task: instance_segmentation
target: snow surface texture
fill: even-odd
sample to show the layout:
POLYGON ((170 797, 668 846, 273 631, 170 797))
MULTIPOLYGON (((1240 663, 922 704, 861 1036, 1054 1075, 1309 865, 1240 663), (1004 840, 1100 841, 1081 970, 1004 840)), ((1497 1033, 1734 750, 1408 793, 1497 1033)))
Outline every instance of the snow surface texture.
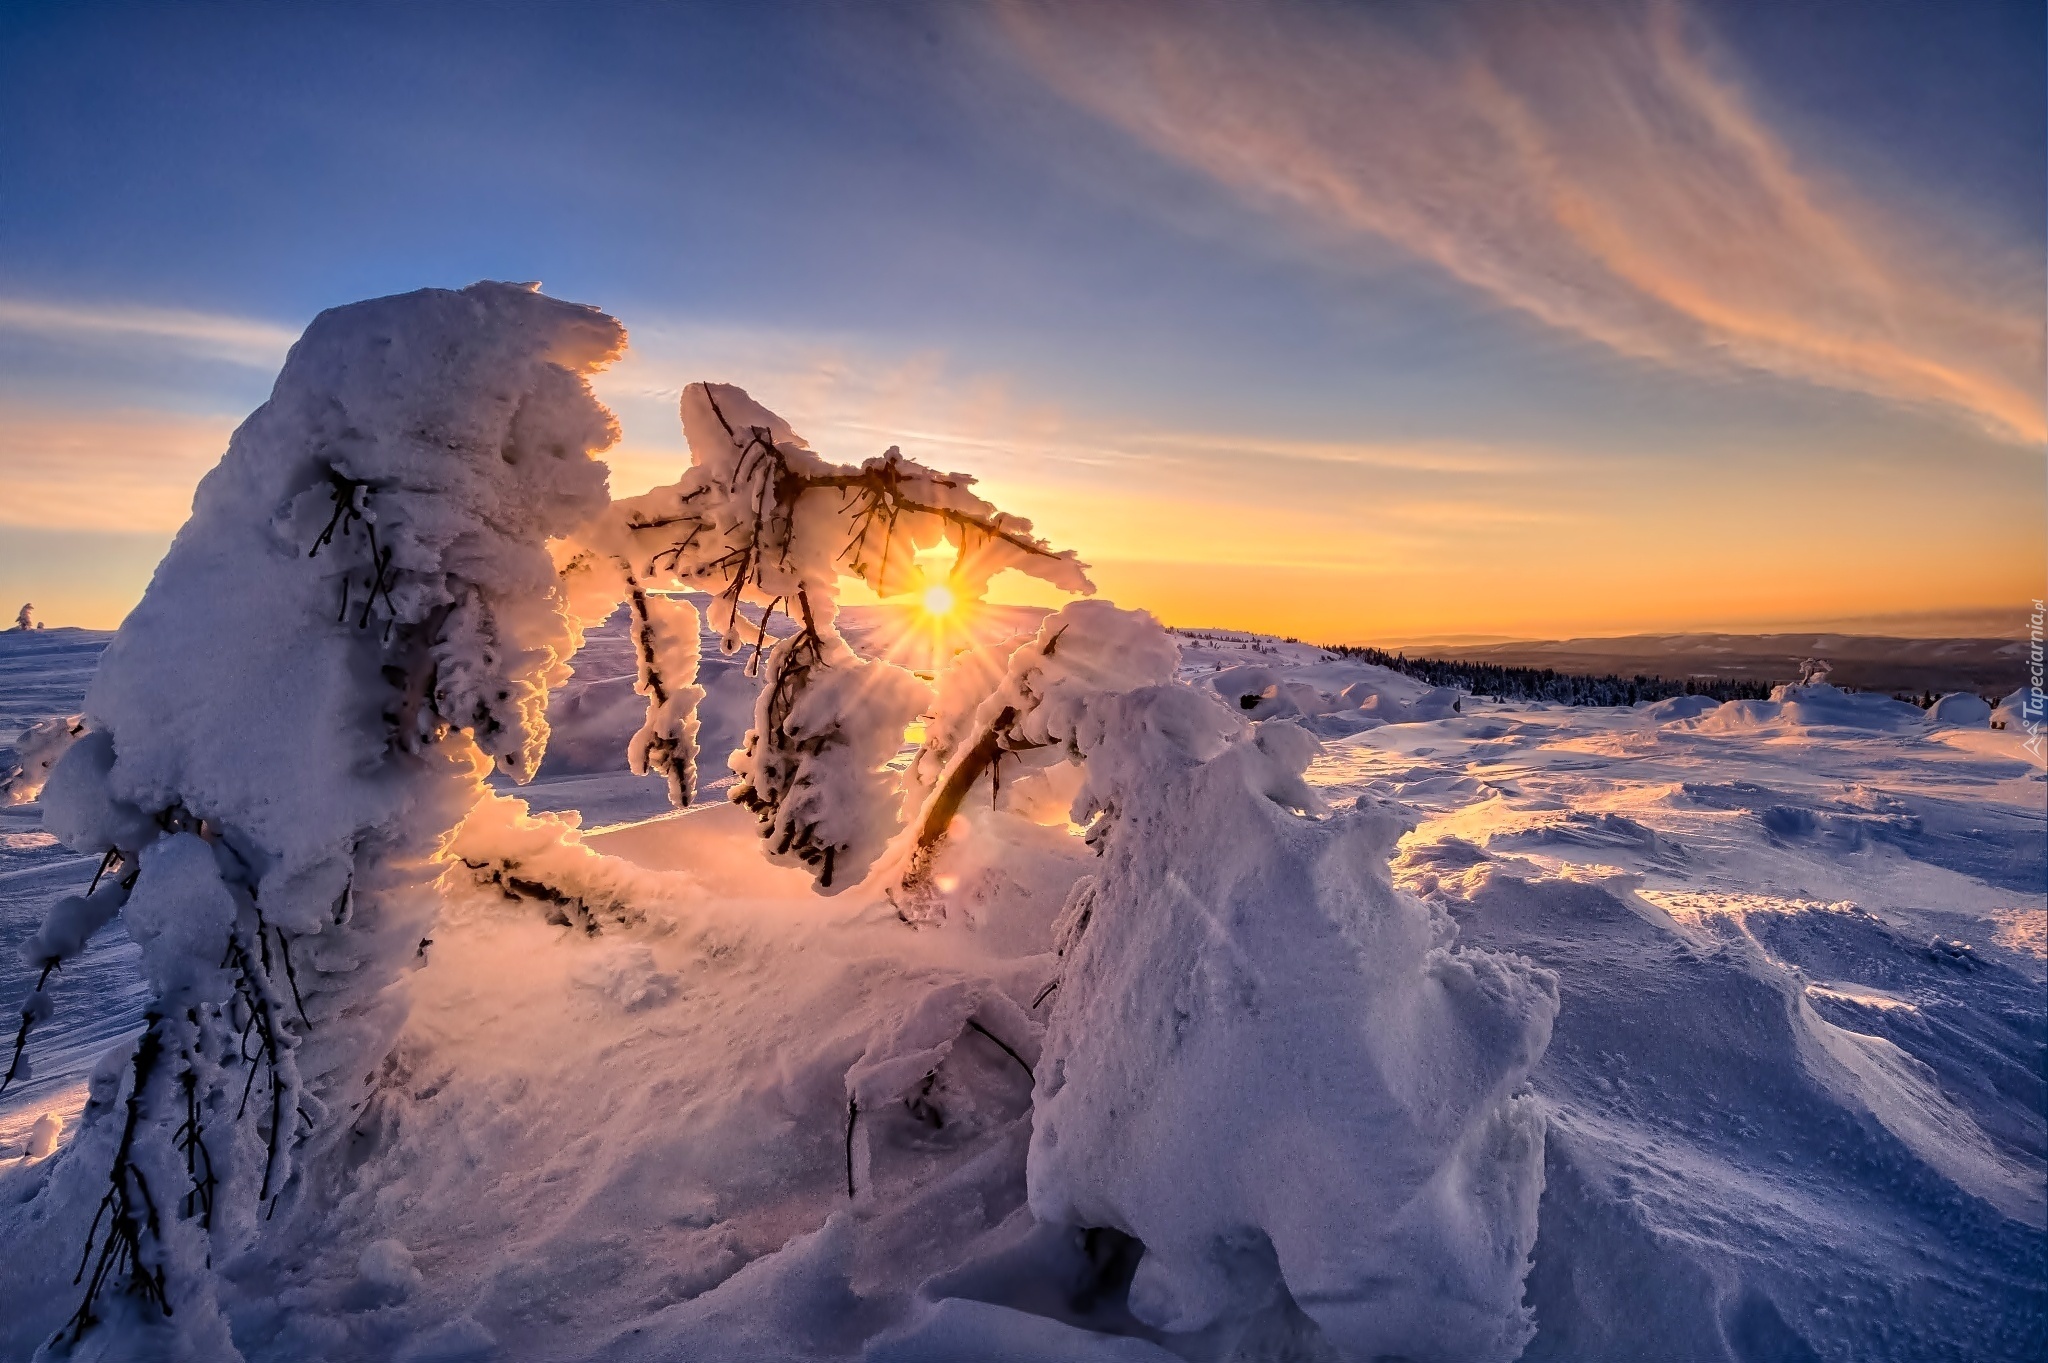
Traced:
MULTIPOLYGON (((1325 1360, 1395 1347, 1408 1355, 1534 1359, 2036 1358, 2048 1324, 2043 1270, 2043 774, 2017 732, 1931 723, 1914 709, 1820 685, 1715 708, 1509 709, 1256 636, 1180 636, 1181 681, 1161 686, 1172 642, 1130 613, 1082 602, 1109 639, 1165 642, 1163 661, 1091 672, 1076 704, 970 783, 928 867, 938 930, 913 931, 890 911, 888 866, 822 900, 809 868, 767 861, 748 810, 724 803, 586 830, 577 810, 667 801, 666 774, 632 775, 625 740, 685 733, 682 718, 634 689, 629 613, 568 662, 580 620, 610 610, 604 591, 558 597, 548 517, 502 522, 491 579, 539 585, 494 599, 524 645, 486 735, 502 780, 525 779, 552 716, 617 753, 491 798, 438 705, 319 713, 350 693, 317 685, 338 663, 377 693, 386 614, 415 599, 370 572, 365 522, 311 557, 280 531, 276 561, 252 582, 230 574, 203 600, 166 588, 200 571, 208 535, 172 552, 149 611, 234 614, 168 672, 163 731, 98 698, 135 685, 135 646, 111 649, 93 698, 80 704, 77 660, 97 641, 0 636, 0 716, 86 715, 59 781, 36 803, 0 808, 0 937, 60 961, 30 1049, 43 1069, 0 1101, 0 1357, 28 1357, 66 1323, 70 1284, 137 1069, 144 1008, 220 995, 222 950, 293 925, 309 1032, 289 981, 249 972, 274 1006, 303 1092, 325 1100, 282 1197, 252 1219, 263 1120, 213 1152, 223 1169, 209 1275, 176 1131, 155 1127, 158 1187, 186 1237, 165 1264, 181 1316, 173 1327, 117 1283, 78 1352, 107 1358, 1325 1360), (229 757, 208 670, 272 647, 289 666, 254 716, 304 726, 283 764, 251 724, 248 749, 275 769, 229 757), (365 811, 355 881, 250 877, 365 811), (35 827, 138 844, 112 877, 131 932, 90 936, 97 863, 35 827), (272 629, 259 605, 318 606, 328 621, 350 576, 376 627, 272 629), (142 805, 125 794, 130 740, 179 782, 142 805), (271 822, 261 786, 306 820, 271 822)), ((992 686, 1047 696, 1049 629, 940 678, 925 722, 958 751, 992 686)), ((327 478, 307 535, 346 506, 381 518, 378 550, 411 518, 327 478)), ((952 759, 901 754, 906 803, 926 799, 952 759)), ((199 513, 238 509, 238 474, 210 476, 199 513)), ((735 714, 757 709, 757 681, 732 685, 735 714)))

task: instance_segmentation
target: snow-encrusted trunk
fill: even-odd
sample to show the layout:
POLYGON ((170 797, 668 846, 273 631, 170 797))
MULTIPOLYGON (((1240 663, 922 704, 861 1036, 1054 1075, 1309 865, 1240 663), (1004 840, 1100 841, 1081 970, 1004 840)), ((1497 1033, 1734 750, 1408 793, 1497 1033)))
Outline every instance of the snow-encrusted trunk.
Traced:
POLYGON ((234 1357, 218 1296, 260 1237, 320 1203, 323 1173, 405 1017, 403 978, 431 934, 445 842, 480 795, 490 763, 522 780, 535 772, 546 742, 545 701, 580 639, 547 544, 606 505, 606 468, 590 456, 616 439, 616 426, 584 381, 624 344, 614 319, 516 285, 482 284, 370 301, 322 313, 293 348, 270 397, 238 430, 144 596, 107 649, 86 700, 87 733, 55 769, 44 795, 47 825, 72 847, 108 858, 99 892, 60 904, 38 947, 59 961, 117 909, 139 945, 152 996, 142 1039, 98 1068, 82 1124, 31 1204, 5 1211, 0 1239, 49 1261, 46 1333, 70 1314, 53 1344, 120 1358, 234 1357))
POLYGON ((706 691, 695 682, 700 662, 700 616, 694 604, 682 599, 652 595, 634 581, 629 587, 630 627, 636 658, 636 691, 647 700, 646 718, 628 743, 627 766, 636 775, 660 774, 667 782, 671 804, 679 809, 689 806, 697 787, 699 717, 697 708, 706 691))
POLYGON ((1554 977, 1516 958, 1457 947, 1449 918, 1391 887, 1387 857, 1406 825, 1398 811, 1360 807, 1311 818, 1317 799, 1300 777, 1317 744, 1285 720, 1237 730, 1221 705, 1182 687, 1135 691, 1092 707, 1088 782, 1075 815, 1102 821, 1104 866, 1076 885, 1060 928, 1064 965, 1039 1066, 1028 1174, 1030 1206, 1042 1221, 1125 1230, 1145 1243, 1129 1302, 1140 1319, 1169 1332, 1229 1326, 1271 1306, 1281 1286, 1346 1357, 1475 1363, 1515 1358, 1534 1328, 1521 1302, 1542 1183, 1543 1115, 1521 1086, 1546 1045, 1558 1002, 1554 977))
POLYGON ((886 855, 888 896, 906 922, 942 921, 946 909, 931 874, 953 821, 971 792, 986 784, 992 804, 1000 806, 1006 760, 1012 789, 1059 763, 1084 764, 1087 746, 1101 733, 1086 717, 1115 695, 1172 681, 1180 653, 1172 635, 1148 612, 1121 609, 1106 601, 1078 601, 1046 616, 1034 638, 1011 644, 999 668, 976 651, 967 651, 941 679, 941 705, 930 718, 925 742, 907 770, 906 826, 886 855))

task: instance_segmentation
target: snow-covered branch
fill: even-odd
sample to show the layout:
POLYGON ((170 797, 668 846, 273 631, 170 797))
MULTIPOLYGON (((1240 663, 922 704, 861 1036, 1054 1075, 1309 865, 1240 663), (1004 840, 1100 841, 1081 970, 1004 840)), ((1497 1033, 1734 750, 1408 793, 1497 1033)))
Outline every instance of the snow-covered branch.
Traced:
POLYGON ((711 594, 710 622, 728 652, 752 645, 749 667, 763 679, 754 725, 734 759, 733 799, 758 814, 769 855, 809 866, 821 890, 855 883, 895 830, 899 778, 883 768, 928 698, 922 682, 899 667, 856 657, 835 628, 840 581, 851 575, 885 597, 917 587, 916 554, 946 543, 955 551, 950 579, 957 589, 977 596, 996 572, 1014 568, 1073 592, 1093 591, 1081 562, 1034 536, 1030 522, 1003 512, 972 492, 972 477, 928 469, 894 448, 858 466, 835 465, 818 456, 784 421, 734 386, 697 383, 685 389, 680 407, 693 465, 675 485, 616 503, 582 531, 572 574, 615 581, 632 603, 643 693, 649 695, 649 716, 629 754, 634 769, 668 773, 673 800, 686 804, 693 784, 695 656, 679 641, 687 622, 656 591, 695 588, 711 594), (772 644, 771 622, 780 611, 794 630, 772 644), (672 638, 673 655, 663 658, 654 640, 672 638))

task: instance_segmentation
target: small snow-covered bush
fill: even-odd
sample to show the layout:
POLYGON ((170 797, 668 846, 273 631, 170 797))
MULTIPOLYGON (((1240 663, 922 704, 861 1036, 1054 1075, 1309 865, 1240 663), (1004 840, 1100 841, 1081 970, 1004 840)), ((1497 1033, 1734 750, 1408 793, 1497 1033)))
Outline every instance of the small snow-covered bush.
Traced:
POLYGON ((51 716, 32 724, 13 741, 15 769, 0 777, 0 804, 22 804, 35 800, 46 783, 50 771, 68 748, 86 731, 81 715, 51 716))
POLYGON ((1389 884, 1388 855, 1407 823, 1395 810, 1361 807, 1309 818, 1319 800, 1300 778, 1317 741, 1286 720, 1245 727, 1223 706, 1186 687, 1150 687, 1092 706, 1093 741, 1079 815, 1095 814, 1105 857, 1100 872, 1077 883, 1060 928, 1064 965, 1040 1059, 1028 1173, 1031 1210, 1044 1221, 1127 1231, 1145 1244, 1129 1300, 1138 1318, 1163 1331, 1225 1330, 1270 1308, 1282 1287, 1345 1356, 1478 1363, 1515 1358, 1534 1328, 1521 1302, 1542 1185, 1543 1115, 1522 1085, 1545 1047, 1558 1002, 1554 977, 1516 958, 1457 947, 1450 920, 1389 884))

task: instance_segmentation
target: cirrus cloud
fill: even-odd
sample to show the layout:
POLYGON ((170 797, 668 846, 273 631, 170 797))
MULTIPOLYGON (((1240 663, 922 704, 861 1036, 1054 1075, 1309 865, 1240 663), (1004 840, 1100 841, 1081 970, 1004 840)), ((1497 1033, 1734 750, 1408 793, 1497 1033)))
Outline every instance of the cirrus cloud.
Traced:
POLYGON ((1518 311, 1627 355, 1690 369, 1732 365, 1958 416, 2009 442, 2043 441, 2041 277, 2037 263, 1950 245, 1943 227, 1814 173, 1767 122, 1705 35, 1673 4, 1500 5, 1417 21, 1415 12, 1293 3, 1160 5, 1136 0, 1003 0, 999 12, 1018 52, 1049 86, 1147 145, 1342 246, 1350 238, 1389 241, 1518 311))
POLYGON ((264 370, 277 368, 298 332, 269 322, 231 315, 128 305, 100 305, 0 297, 0 331, 100 345, 134 344, 175 350, 264 370))

